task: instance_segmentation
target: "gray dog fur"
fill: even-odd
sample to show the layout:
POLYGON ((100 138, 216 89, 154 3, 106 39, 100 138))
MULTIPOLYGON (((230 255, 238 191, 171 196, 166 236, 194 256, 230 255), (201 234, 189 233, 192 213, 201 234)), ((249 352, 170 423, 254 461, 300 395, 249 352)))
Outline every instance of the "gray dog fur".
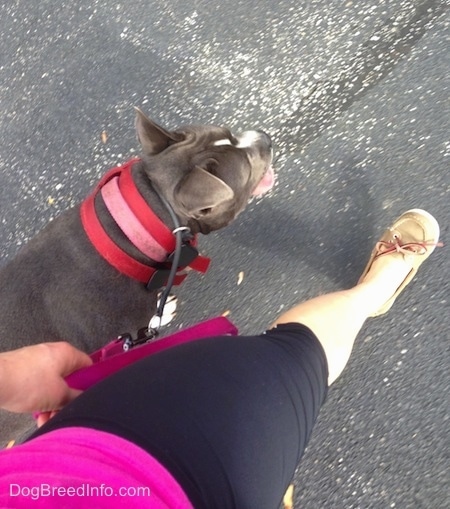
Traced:
MULTIPOLYGON (((39 342, 65 340, 85 351, 92 352, 123 331, 133 332, 146 324, 156 308, 157 292, 149 292, 144 285, 119 273, 99 256, 87 238, 80 220, 80 206, 75 206, 53 221, 18 253, 0 272, 0 352, 39 342)), ((165 223, 172 226, 170 217, 158 197, 159 192, 170 202, 182 225, 188 225, 192 232, 205 234, 228 225, 245 207, 250 197, 270 166, 272 154, 269 136, 252 131, 251 142, 241 142, 247 136, 235 137, 225 128, 209 126, 188 126, 172 132, 163 129, 137 110, 136 128, 142 151, 141 161, 133 166, 133 178, 141 194, 165 223)), ((130 244, 111 217, 101 199, 96 199, 96 208, 107 231, 118 245, 138 259, 143 256, 130 244)), ((13 421, 8 425, 0 414, 0 444, 12 430, 19 431, 13 421)))
MULTIPOLYGON (((29 344, 47 341, 66 340, 85 351, 91 352, 123 331, 133 332, 147 323, 156 306, 156 292, 150 293, 143 284, 120 274, 99 256, 87 238, 80 221, 79 205, 58 217, 24 247, 15 258, 0 271, 0 351, 9 350, 29 344)), ((178 216, 182 225, 188 225, 193 233, 208 233, 228 225, 245 207, 253 191, 270 165, 271 153, 268 137, 263 135, 251 146, 241 148, 231 145, 214 145, 215 140, 234 139, 227 129, 209 126, 189 126, 174 132, 168 132, 151 121, 138 110, 136 123, 137 133, 143 150, 142 161, 133 167, 134 180, 142 195, 166 224, 171 225, 170 217, 158 198, 155 190, 167 199, 178 216)), ((114 222, 100 198, 96 204, 102 223, 118 245, 138 258, 143 255, 136 252, 114 222)))

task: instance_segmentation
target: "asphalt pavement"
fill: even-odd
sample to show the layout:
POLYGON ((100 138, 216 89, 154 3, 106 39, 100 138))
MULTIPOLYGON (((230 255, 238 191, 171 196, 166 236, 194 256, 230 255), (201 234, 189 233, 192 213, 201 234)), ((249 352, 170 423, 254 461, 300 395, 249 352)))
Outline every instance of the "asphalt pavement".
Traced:
MULTIPOLYGON (((2 265, 54 216, 81 200, 102 173, 136 153, 133 104, 169 128, 196 122, 226 125, 233 129, 262 128, 271 133, 276 145, 277 185, 268 196, 254 201, 232 226, 200 240, 202 251, 213 258, 213 266, 205 277, 194 276, 177 291, 181 304, 173 329, 226 311, 244 334, 263 330, 283 310, 298 301, 355 284, 374 242, 385 227, 407 208, 424 207, 440 221, 443 241, 448 245, 450 212, 449 137, 449 14, 447 1, 363 0, 297 2, 293 0, 164 1, 88 2, 4 0, 0 8, 0 203, 2 265)), ((388 315, 365 324, 346 372, 330 391, 306 453, 295 476, 295 509, 444 509, 450 505, 448 445, 449 385, 449 280, 448 247, 438 249, 388 315)))

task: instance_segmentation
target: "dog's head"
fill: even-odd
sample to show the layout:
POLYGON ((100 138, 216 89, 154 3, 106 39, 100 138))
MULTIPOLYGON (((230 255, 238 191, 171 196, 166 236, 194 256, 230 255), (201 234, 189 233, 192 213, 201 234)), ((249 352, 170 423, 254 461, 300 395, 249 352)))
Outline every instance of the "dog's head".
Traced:
POLYGON ((248 131, 235 136, 226 128, 199 125, 187 126, 170 132, 153 122, 137 109, 136 126, 137 134, 143 150, 143 159, 146 173, 155 189, 167 199, 179 217, 187 223, 193 233, 201 232, 205 234, 228 225, 244 209, 252 195, 261 195, 273 186, 272 150, 270 137, 262 131, 248 131))

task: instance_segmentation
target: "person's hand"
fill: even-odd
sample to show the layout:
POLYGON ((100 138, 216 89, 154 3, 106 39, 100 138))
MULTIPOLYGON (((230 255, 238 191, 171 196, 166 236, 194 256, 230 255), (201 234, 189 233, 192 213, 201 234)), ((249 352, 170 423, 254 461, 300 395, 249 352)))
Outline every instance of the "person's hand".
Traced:
POLYGON ((44 412, 43 417, 38 424, 42 424, 47 419, 51 412, 60 409, 82 392, 72 389, 66 384, 64 377, 81 368, 93 363, 88 355, 78 350, 66 342, 56 342, 30 346, 8 352, 0 353, 0 408, 14 412, 31 412, 35 411, 44 412))

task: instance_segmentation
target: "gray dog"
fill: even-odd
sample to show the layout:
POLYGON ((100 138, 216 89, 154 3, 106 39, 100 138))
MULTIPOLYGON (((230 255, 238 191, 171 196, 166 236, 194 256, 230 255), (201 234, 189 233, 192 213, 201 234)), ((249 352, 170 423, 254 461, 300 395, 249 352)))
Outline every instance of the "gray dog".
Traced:
MULTIPOLYGON (((53 221, 20 251, 18 255, 0 271, 0 351, 11 350, 33 343, 64 340, 87 352, 92 352, 122 332, 133 332, 146 325, 156 309, 158 288, 164 285, 170 271, 171 253, 174 249, 174 217, 183 231, 185 252, 176 268, 188 266, 204 272, 205 259, 195 256, 195 234, 205 234, 228 225, 245 207, 250 197, 267 191, 273 185, 272 152, 270 138, 261 131, 248 131, 235 137, 227 129, 210 126, 188 126, 172 132, 163 129, 137 110, 136 129, 143 153, 141 157, 110 171, 82 204, 69 210, 53 221)), ((32 423, 31 417, 0 411, 0 446, 24 433, 32 423)))
MULTIPOLYGON (((228 225, 245 207, 251 195, 264 193, 273 183, 271 139, 262 131, 248 131, 235 137, 225 128, 209 126, 188 126, 172 132, 163 129, 137 110, 136 129, 143 153, 140 159, 133 160, 109 173, 89 198, 81 205, 69 210, 53 221, 20 251, 18 255, 0 271, 0 350, 9 350, 33 343, 48 341, 65 340, 90 353, 122 332, 132 332, 146 325, 156 308, 158 287, 164 286, 170 267, 170 257, 174 244, 172 210, 181 226, 187 226, 192 234, 205 234, 228 225)), ((191 238, 187 243, 192 248, 196 243, 191 238)), ((191 263, 189 254, 185 266, 191 263)), ((200 264, 194 260, 192 268, 200 264)))

